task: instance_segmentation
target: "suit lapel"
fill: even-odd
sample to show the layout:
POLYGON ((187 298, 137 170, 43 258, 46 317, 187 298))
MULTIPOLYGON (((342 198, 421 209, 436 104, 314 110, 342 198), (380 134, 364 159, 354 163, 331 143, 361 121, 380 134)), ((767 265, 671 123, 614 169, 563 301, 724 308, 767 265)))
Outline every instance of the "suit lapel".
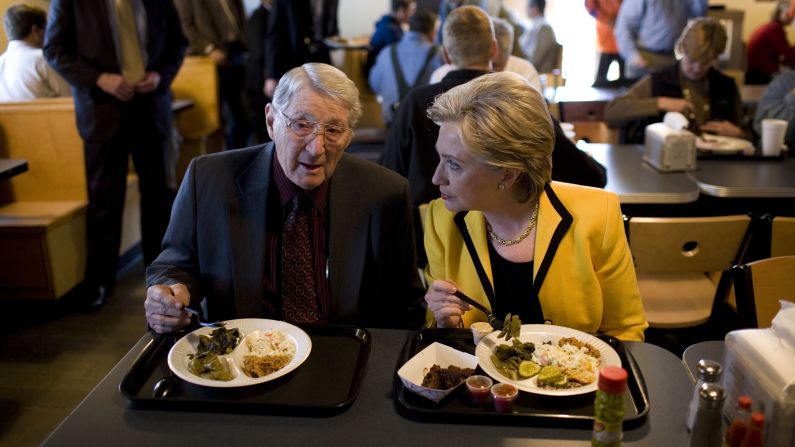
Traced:
POLYGON ((355 199, 367 193, 359 190, 355 175, 347 173, 346 158, 351 156, 345 154, 340 161, 337 171, 330 180, 329 215, 329 275, 331 302, 331 316, 343 314, 355 314, 365 261, 368 251, 369 224, 370 216, 368 211, 361 206, 362 200, 355 199), (340 306, 350 306, 352 309, 340 309, 340 306))
POLYGON ((561 241, 573 222, 573 217, 560 201, 549 183, 544 187, 545 193, 540 197, 538 224, 536 237, 534 259, 534 276, 533 287, 536 295, 540 297, 539 291, 548 272, 561 241))
POLYGON ((232 255, 231 259, 234 285, 236 314, 240 317, 260 316, 262 311, 263 288, 262 283, 264 268, 266 205, 270 180, 273 149, 273 142, 263 147, 260 153, 240 175, 237 180, 238 196, 229 202, 228 214, 230 236, 232 243, 232 255))

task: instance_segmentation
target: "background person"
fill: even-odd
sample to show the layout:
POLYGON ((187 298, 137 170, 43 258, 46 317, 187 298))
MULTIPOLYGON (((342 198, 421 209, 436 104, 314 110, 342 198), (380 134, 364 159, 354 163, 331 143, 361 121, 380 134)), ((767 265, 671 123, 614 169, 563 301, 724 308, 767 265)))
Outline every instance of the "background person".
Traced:
POLYGON ((523 34, 520 39, 522 50, 532 65, 541 73, 549 73, 553 71, 557 62, 558 46, 554 31, 544 16, 546 4, 546 0, 528 0, 528 14, 531 20, 531 25, 523 34))
POLYGON ((442 58, 438 47, 431 42, 435 31, 436 14, 425 10, 419 10, 413 14, 409 20, 409 32, 403 35, 400 41, 386 47, 379 55, 374 66, 370 71, 368 79, 370 87, 379 97, 384 123, 390 123, 393 112, 411 88, 427 84, 432 72, 443 64, 442 58))
POLYGON ((789 123, 785 137, 785 144, 792 146, 795 142, 795 70, 777 75, 765 90, 763 95, 758 104, 753 121, 753 125, 757 135, 762 136, 762 119, 782 119, 789 123))
POLYGON ((611 101, 606 107, 606 120, 611 127, 622 127, 622 141, 629 143, 643 143, 645 127, 649 124, 662 121, 665 112, 681 112, 696 124, 692 128, 697 132, 708 132, 723 136, 736 137, 748 136, 742 127, 744 118, 740 93, 734 80, 713 67, 726 46, 727 38, 726 31, 717 20, 710 18, 700 18, 692 21, 684 31, 677 44, 677 53, 681 60, 665 69, 648 75, 637 82, 622 96, 611 101))
POLYGON ((614 27, 622 0, 585 0, 585 6, 590 15, 594 17, 596 22, 597 65, 593 87, 605 87, 613 85, 621 86, 624 81, 624 60, 619 53, 614 32, 614 27), (607 79, 609 67, 613 62, 617 62, 619 74, 618 79, 611 81, 607 79))
POLYGON ((141 198, 141 226, 143 259, 145 264, 151 263, 160 251, 160 245, 168 223, 173 195, 167 184, 165 160, 172 129, 172 102, 170 86, 182 63, 187 45, 175 7, 170 0, 141 0, 115 3, 104 0, 52 0, 48 21, 43 55, 73 88, 78 131, 83 138, 89 201, 87 212, 87 258, 85 296, 92 307, 100 307, 113 292, 119 253, 122 217, 130 155, 138 175, 141 198))
POLYGON ((352 129, 361 113, 358 90, 346 75, 330 65, 309 63, 289 71, 279 82, 272 102, 266 108, 266 124, 273 143, 199 157, 191 162, 174 205, 172 221, 163 243, 163 252, 147 270, 147 296, 144 306, 149 325, 158 333, 175 332, 190 322, 190 316, 183 307, 205 300, 208 318, 215 320, 252 317, 277 319, 295 323, 332 323, 357 324, 372 327, 420 327, 422 309, 412 307, 424 294, 416 266, 413 229, 407 181, 379 165, 343 153, 352 140, 352 129))
POLYGON ((441 159, 433 178, 441 193, 441 198, 430 202, 425 225, 425 243, 428 260, 425 275, 430 286, 426 295, 430 319, 439 327, 470 326, 474 321, 485 321, 485 316, 452 294, 458 289, 487 307, 501 320, 508 313, 519 315, 524 324, 550 322, 590 333, 602 332, 627 340, 642 340, 646 324, 617 196, 597 189, 551 181, 554 128, 543 96, 517 74, 501 72, 485 75, 448 91, 437 98, 427 113, 441 127, 436 147, 441 159), (506 114, 512 117, 510 122, 499 118, 506 114))
POLYGON ((745 84, 768 84, 775 75, 779 73, 781 66, 792 67, 795 63, 795 48, 788 43, 785 27, 791 25, 795 16, 795 12, 788 2, 778 2, 771 15, 771 20, 767 23, 754 30, 749 39, 747 53, 747 66, 745 77, 745 84))
POLYGON ((391 0, 391 9, 390 13, 384 15, 379 21, 375 23, 375 30, 372 35, 369 44, 368 56, 365 65, 365 75, 368 76, 370 71, 375 64, 378 56, 382 49, 392 44, 399 42, 404 35, 403 25, 409 23, 409 20, 416 10, 416 3, 412 0, 391 0))
POLYGON ((70 87, 49 65, 43 55, 42 49, 47 20, 46 11, 26 4, 15 4, 8 7, 3 19, 4 28, 9 41, 6 50, 0 57, 0 101, 26 101, 39 98, 71 96, 70 87))
POLYGON ((189 54, 198 55, 205 55, 211 58, 217 67, 221 114, 225 121, 226 147, 230 148, 247 146, 251 130, 247 98, 245 93, 246 65, 247 53, 245 43, 245 13, 242 0, 217 0, 208 2, 201 0, 174 0, 180 15, 183 31, 189 42, 189 54))
POLYGON ((707 0, 623 0, 615 23, 614 32, 619 51, 625 62, 625 77, 631 82, 647 74, 667 67, 675 61, 674 46, 690 18, 706 16, 708 5, 707 0))

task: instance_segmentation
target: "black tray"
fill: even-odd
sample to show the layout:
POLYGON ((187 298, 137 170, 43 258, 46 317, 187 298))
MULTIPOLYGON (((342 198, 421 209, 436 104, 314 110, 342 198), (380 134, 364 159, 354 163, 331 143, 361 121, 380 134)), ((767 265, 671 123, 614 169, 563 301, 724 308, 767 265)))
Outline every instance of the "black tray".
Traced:
MULTIPOLYGON (((394 387, 396 408, 401 415, 410 419, 430 422, 505 425, 585 427, 592 427, 593 421, 595 392, 574 396, 549 396, 520 392, 518 398, 514 401, 512 413, 496 413, 490 398, 486 405, 474 405, 470 403, 465 386, 461 386, 438 404, 408 391, 395 372, 394 387)), ((648 392, 642 374, 633 357, 626 351, 622 342, 614 337, 606 335, 595 335, 608 344, 619 354, 622 365, 629 373, 628 387, 624 397, 624 429, 630 429, 642 424, 649 410, 648 392)), ((475 349, 470 331, 459 329, 424 329, 408 339, 399 359, 396 371, 415 354, 435 341, 474 355, 475 349)), ((477 374, 485 374, 479 366, 477 374)))
POLYGON ((328 416, 340 413, 349 408, 357 396, 366 371, 366 366, 370 351, 371 337, 367 330, 359 327, 329 327, 302 327, 311 338, 312 348, 309 357, 298 369, 278 379, 257 385, 235 388, 211 388, 185 382, 172 374, 167 363, 168 352, 181 335, 158 336, 146 346, 120 384, 119 389, 135 408, 150 409, 172 409, 196 411, 281 414, 299 414, 303 416, 328 416), (171 378, 172 384, 166 396, 155 396, 154 385, 162 378, 171 378))

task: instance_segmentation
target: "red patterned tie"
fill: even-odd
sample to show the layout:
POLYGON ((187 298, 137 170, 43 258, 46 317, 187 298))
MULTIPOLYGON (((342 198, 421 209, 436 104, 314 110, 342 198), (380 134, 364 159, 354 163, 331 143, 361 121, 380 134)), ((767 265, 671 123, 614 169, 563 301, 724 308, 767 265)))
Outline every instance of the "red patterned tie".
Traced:
POLYGON ((302 192, 293 197, 292 208, 285 222, 283 232, 282 263, 282 303, 285 321, 297 323, 313 323, 318 321, 319 319, 312 264, 312 250, 310 244, 306 205, 307 198, 302 192))

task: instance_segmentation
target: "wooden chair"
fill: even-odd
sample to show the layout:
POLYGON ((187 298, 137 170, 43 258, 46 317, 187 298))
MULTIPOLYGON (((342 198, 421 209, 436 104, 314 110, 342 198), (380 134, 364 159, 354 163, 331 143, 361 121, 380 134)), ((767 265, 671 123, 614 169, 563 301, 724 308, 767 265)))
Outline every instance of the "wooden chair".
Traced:
POLYGON ((773 318, 779 310, 779 300, 795 301, 795 256, 781 256, 755 261, 747 264, 736 266, 732 269, 732 274, 737 303, 737 309, 741 324, 746 327, 757 327, 762 328, 769 327, 773 318))
MULTIPOLYGON (((78 133, 72 98, 53 98, 22 102, 0 104, 0 157, 26 159, 30 170, 0 184, 0 249, 3 259, 0 263, 0 298, 24 299, 58 299, 83 280, 86 254, 85 239, 85 210, 87 203, 87 191, 83 143, 78 133)), ((140 242, 140 199, 137 176, 131 173, 128 177, 123 220, 120 253, 124 253, 140 242)))
POLYGON ((771 248, 770 256, 775 257, 795 255, 795 217, 789 217, 777 216, 772 219, 771 230, 771 248))
POLYGON ((652 218, 634 217, 629 220, 629 244, 634 259, 640 292, 647 318, 651 328, 672 329, 696 327, 707 322, 712 314, 714 307, 725 300, 730 282, 729 274, 722 275, 716 286, 707 273, 717 271, 727 272, 742 255, 748 243, 750 216, 737 216, 684 218, 652 218))

